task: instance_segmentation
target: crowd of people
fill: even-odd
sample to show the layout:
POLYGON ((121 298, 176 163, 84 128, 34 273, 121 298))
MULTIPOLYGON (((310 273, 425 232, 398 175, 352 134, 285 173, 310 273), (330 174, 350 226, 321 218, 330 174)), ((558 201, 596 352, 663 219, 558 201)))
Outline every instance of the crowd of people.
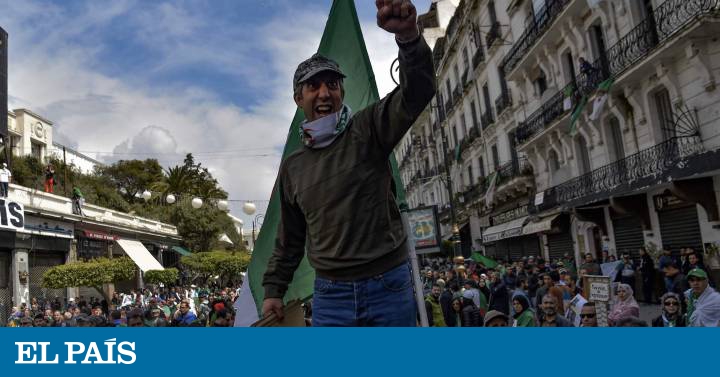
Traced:
POLYGON ((618 258, 605 252, 597 259, 587 253, 579 264, 569 255, 551 262, 531 256, 514 261, 497 262, 484 257, 477 262, 471 259, 421 258, 421 281, 425 297, 425 307, 430 326, 467 327, 587 327, 610 326, 699 327, 720 326, 720 294, 713 289, 714 284, 702 262, 702 254, 686 248, 677 257, 665 250, 656 262, 644 248, 636 261, 627 254, 618 258), (589 276, 608 276, 613 294, 609 302, 590 302, 585 288, 589 276), (636 287, 641 289, 643 301, 650 305, 661 305, 660 314, 649 322, 640 318, 640 308, 635 293, 636 287), (655 284, 655 280, 665 282, 664 286, 655 284))
POLYGON ((220 288, 200 288, 193 285, 186 287, 173 287, 154 289, 135 290, 125 293, 114 293, 110 300, 93 297, 87 298, 81 297, 64 300, 57 298, 52 299, 32 298, 31 303, 12 308, 12 312, 7 322, 7 327, 228 327, 233 325, 235 312, 233 306, 238 294, 238 290, 230 287, 220 288))

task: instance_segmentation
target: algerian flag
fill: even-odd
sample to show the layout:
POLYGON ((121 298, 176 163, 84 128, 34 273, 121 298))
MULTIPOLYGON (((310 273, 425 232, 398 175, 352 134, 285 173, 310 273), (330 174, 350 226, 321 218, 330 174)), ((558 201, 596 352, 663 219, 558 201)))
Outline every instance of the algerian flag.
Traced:
POLYGON ((476 251, 471 255, 471 259, 475 261, 476 263, 480 263, 482 264, 487 268, 493 268, 497 266, 498 264, 496 261, 491 258, 485 256, 476 251))
MULTIPOLYGON (((374 74, 369 60, 353 0, 334 0, 319 48, 318 52, 338 62, 343 72, 347 77, 344 81, 345 94, 344 103, 357 112, 379 100, 374 74)), ((279 192, 274 188, 265 216, 263 226, 256 241, 251 260, 241 294, 236 303, 237 312, 235 326, 248 326, 258 320, 264 297, 264 290, 262 280, 274 248, 277 229, 280 218, 279 192)), ((314 271, 305 257, 296 272, 284 298, 285 302, 297 299, 306 299, 312 296, 313 292, 314 271)), ((300 147, 299 125, 304 118, 302 110, 298 109, 291 124, 283 154, 283 159, 300 147)), ((405 196, 394 155, 391 154, 390 161, 394 177, 397 203, 404 206, 405 196)), ((288 87, 288 96, 292 95, 292 88, 288 87)), ((308 51, 306 55, 311 56, 312 52, 308 51)))
POLYGON ((608 98, 608 94, 606 93, 596 97, 593 102, 593 108, 592 112, 589 117, 589 119, 593 121, 597 120, 600 116, 601 113, 608 98))

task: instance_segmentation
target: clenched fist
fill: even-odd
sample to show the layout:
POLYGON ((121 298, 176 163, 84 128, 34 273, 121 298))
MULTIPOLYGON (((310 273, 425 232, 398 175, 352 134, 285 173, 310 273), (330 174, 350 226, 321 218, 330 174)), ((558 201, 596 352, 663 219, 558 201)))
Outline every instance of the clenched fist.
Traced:
POLYGON ((419 33, 417 26, 417 13, 415 7, 410 0, 376 0, 377 14, 377 20, 378 26, 387 31, 395 34, 398 40, 403 41, 407 41, 416 37, 419 33))

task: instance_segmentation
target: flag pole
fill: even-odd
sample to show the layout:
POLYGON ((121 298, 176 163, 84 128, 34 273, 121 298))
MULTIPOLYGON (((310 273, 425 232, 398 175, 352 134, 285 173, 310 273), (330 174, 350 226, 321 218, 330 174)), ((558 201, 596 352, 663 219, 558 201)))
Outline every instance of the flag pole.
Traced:
POLYGON ((421 327, 429 327, 428 317, 425 308, 422 286, 419 273, 419 267, 417 255, 416 253, 414 239, 409 228, 409 223, 406 211, 402 211, 402 218, 403 224, 407 238, 407 244, 409 257, 411 265, 411 273, 414 287, 416 302, 420 320, 421 327))

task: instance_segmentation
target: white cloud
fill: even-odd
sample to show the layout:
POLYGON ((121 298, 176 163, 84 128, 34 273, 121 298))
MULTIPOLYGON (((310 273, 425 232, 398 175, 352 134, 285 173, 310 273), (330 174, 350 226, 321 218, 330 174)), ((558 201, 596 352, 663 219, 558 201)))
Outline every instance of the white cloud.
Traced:
MULTIPOLYGON (((14 11, 23 13, 23 19, 9 25, 11 36, 18 45, 11 56, 10 90, 13 100, 53 120, 56 124, 58 139, 94 157, 103 158, 97 151, 115 151, 117 159, 132 158, 131 153, 156 153, 165 164, 181 163, 185 152, 195 152, 197 160, 210 169, 232 199, 269 199, 289 125, 296 109, 291 97, 291 81, 296 65, 317 49, 325 21, 324 9, 293 9, 279 14, 253 35, 246 35, 248 46, 263 46, 260 52, 267 60, 252 60, 252 56, 243 56, 249 47, 242 47, 243 41, 234 41, 238 51, 209 50, 226 42, 229 37, 218 34, 223 41, 164 56, 163 62, 150 70, 156 71, 197 60, 212 60, 210 67, 239 72, 247 86, 258 90, 259 98, 268 98, 258 104, 243 106, 219 98, 217 94, 195 87, 178 88, 170 83, 166 87, 131 81, 101 73, 94 58, 101 47, 72 43, 59 32, 42 41, 23 33, 22 26, 27 19, 40 16, 69 27, 67 36, 79 36, 113 18, 139 12, 143 6, 127 0, 107 8, 92 4, 72 22, 66 22, 67 11, 53 7, 46 13, 32 3, 15 6, 14 11), (237 67, 251 63, 260 67, 237 67)), ((152 26, 153 17, 137 16, 133 21, 147 28, 141 30, 147 43, 156 43, 164 38, 181 38, 190 36, 204 25, 180 8, 168 5, 156 7, 163 16, 152 26)), ((374 20, 367 20, 362 26, 381 97, 395 86, 389 75, 390 65, 398 53, 393 36, 377 28, 374 20)), ((232 203, 233 213, 241 216, 241 203, 232 203)), ((266 202, 258 202, 259 212, 263 212, 266 202)))

